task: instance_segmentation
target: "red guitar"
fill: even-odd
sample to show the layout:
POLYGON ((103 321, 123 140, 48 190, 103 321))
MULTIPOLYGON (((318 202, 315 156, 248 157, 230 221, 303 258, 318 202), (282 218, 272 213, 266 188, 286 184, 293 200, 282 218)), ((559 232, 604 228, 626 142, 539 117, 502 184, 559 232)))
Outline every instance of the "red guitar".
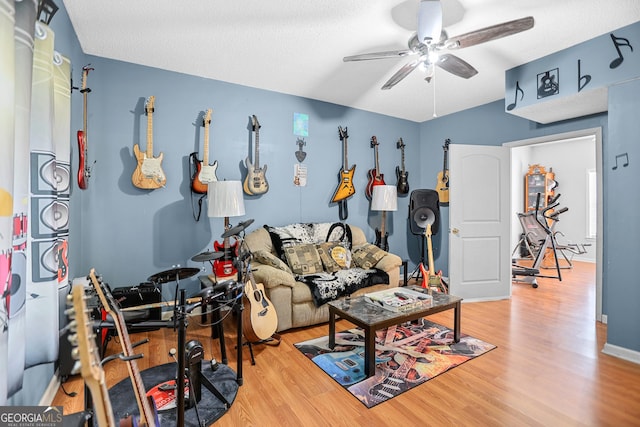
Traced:
MULTIPOLYGON (((214 260, 213 267, 214 273, 218 278, 236 275, 237 271, 233 264, 233 260, 237 255, 238 245, 237 241, 230 245, 229 241, 230 237, 225 237, 222 244, 216 241, 213 244, 215 252, 224 252, 224 256, 220 259, 214 260)), ((225 217, 225 231, 229 229, 229 221, 228 217, 225 217)))
POLYGON ((83 130, 79 130, 77 133, 78 146, 79 150, 79 161, 78 176, 77 174, 79 188, 83 189, 83 190, 88 188, 88 180, 91 172, 90 168, 87 164, 88 151, 87 138, 87 96, 91 89, 87 87, 87 80, 88 72, 94 69, 87 66, 83 67, 82 82, 82 86, 80 91, 83 95, 83 130))
POLYGON ((374 148, 375 168, 368 171, 368 176, 369 180, 365 190, 365 194, 368 199, 371 200, 373 191, 373 187, 377 185, 385 185, 384 178, 383 174, 380 173, 378 157, 378 142, 376 136, 372 136, 371 141, 371 147, 374 148))

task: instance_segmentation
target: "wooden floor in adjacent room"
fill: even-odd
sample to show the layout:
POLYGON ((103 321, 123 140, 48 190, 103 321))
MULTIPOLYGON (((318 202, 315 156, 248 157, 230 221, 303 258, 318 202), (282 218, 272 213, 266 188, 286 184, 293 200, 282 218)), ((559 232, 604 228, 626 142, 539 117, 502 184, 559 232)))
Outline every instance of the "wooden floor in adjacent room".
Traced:
MULTIPOLYGON (((367 408, 294 348, 292 344, 328 334, 327 324, 285 332, 279 347, 261 345, 254 347, 256 365, 250 364, 248 347, 244 347, 243 382, 230 409, 214 425, 225 426, 348 426, 502 425, 509 426, 534 425, 549 426, 596 425, 625 426, 640 425, 640 365, 601 353, 606 337, 606 325, 595 322, 595 264, 575 262, 573 270, 563 270, 563 280, 539 279, 539 287, 535 289, 528 285, 514 283, 512 299, 492 302, 462 303, 462 332, 496 345, 497 349, 464 364, 372 409, 367 408)), ((132 336, 133 342, 149 335, 150 343, 140 349, 146 356, 138 362, 140 369, 170 362, 169 349, 176 346, 177 334, 172 328, 132 336)), ((73 376, 63 384, 67 392, 78 392, 76 397, 68 397, 59 389, 53 404, 64 406, 65 414, 81 410, 83 405, 83 382, 79 376, 73 376)), ((190 319, 186 339, 197 339, 204 345, 207 359, 220 357, 218 342, 210 339, 209 328, 198 325, 199 316, 190 319)), ((235 370, 235 325, 230 315, 225 324, 225 338, 231 367, 235 370)), ((105 366, 109 387, 128 375, 124 362, 114 361, 105 366)), ((435 321, 452 327, 452 310, 429 317, 435 321)), ((119 342, 111 340, 107 354, 121 352, 119 342)), ((351 327, 346 321, 338 321, 338 330, 351 327)))

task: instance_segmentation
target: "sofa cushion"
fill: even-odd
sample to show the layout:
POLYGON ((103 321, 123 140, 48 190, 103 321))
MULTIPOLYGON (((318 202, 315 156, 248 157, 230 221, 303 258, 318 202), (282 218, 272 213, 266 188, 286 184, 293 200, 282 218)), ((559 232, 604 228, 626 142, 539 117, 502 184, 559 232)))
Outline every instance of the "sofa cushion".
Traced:
POLYGON ((355 264, 359 267, 365 269, 369 269, 374 267, 387 253, 373 244, 369 243, 364 244, 354 249, 352 257, 355 264))
POLYGON ((311 274, 323 271, 322 262, 314 244, 300 244, 285 248, 285 255, 288 264, 294 274, 311 274))
POLYGON ((271 253, 263 250, 260 250, 253 253, 255 260, 262 264, 270 265, 278 269, 286 272, 291 273, 291 270, 287 264, 277 257, 271 253))
POLYGON ((337 222, 339 223, 297 223, 281 227, 277 227, 265 225, 264 227, 268 232, 271 238, 274 251, 283 261, 286 261, 285 252, 286 248, 294 245, 303 244, 318 244, 327 241, 341 241, 347 248, 351 248, 351 229, 349 225, 337 222))

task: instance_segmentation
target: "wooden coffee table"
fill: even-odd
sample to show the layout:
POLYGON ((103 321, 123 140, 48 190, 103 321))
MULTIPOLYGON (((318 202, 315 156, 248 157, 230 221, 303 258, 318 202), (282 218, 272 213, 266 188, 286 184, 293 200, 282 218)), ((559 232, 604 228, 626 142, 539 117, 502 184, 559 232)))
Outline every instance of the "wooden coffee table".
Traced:
MULTIPOLYGON (((364 361, 365 375, 369 377, 375 375, 375 331, 406 322, 419 319, 430 315, 450 309, 454 309, 454 342, 460 342, 461 297, 434 292, 432 305, 402 312, 394 312, 383 308, 366 301, 364 297, 346 298, 329 302, 329 346, 332 350, 335 346, 335 325, 336 317, 344 319, 363 329, 365 334, 364 361)), ((405 288, 426 293, 426 289, 414 286, 405 288)), ((404 288, 397 288, 400 292, 404 288)))

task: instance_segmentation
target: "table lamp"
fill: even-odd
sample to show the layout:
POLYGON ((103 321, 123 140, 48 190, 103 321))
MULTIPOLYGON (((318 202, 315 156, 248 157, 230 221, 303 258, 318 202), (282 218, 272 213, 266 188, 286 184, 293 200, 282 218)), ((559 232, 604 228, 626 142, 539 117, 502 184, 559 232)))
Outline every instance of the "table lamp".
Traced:
POLYGON ((395 186, 391 185, 375 185, 373 189, 371 204, 371 211, 382 211, 381 227, 379 231, 376 227, 376 240, 375 245, 388 252, 389 248, 387 238, 389 234, 385 231, 386 223, 386 211, 397 211, 397 191, 395 186))

